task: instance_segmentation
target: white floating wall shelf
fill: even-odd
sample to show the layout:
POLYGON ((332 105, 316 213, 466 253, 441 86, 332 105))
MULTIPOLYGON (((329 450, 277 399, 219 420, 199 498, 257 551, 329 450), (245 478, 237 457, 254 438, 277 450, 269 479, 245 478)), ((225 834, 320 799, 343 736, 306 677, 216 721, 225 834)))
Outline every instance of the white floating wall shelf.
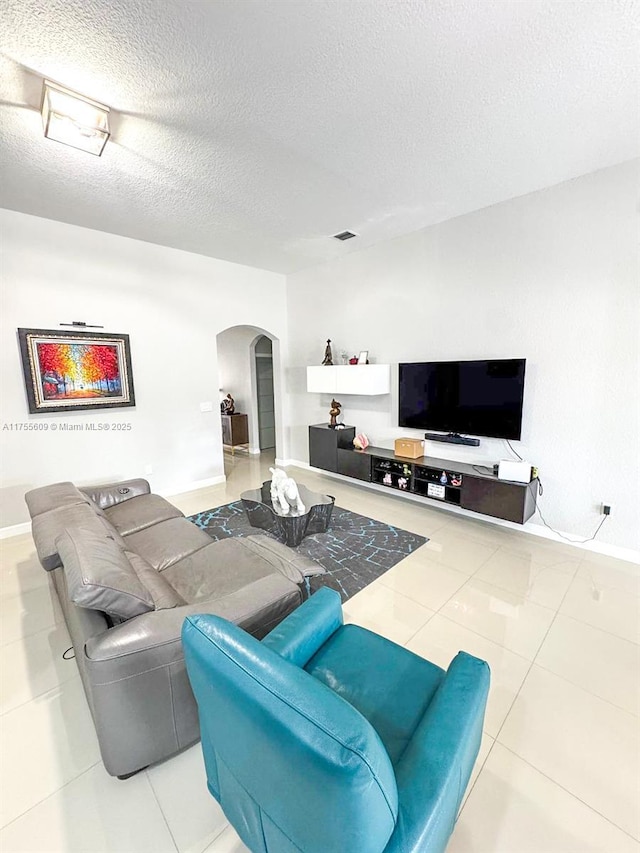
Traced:
POLYGON ((360 395, 381 395, 390 393, 390 365, 353 365, 311 366, 307 367, 307 391, 318 393, 360 395))

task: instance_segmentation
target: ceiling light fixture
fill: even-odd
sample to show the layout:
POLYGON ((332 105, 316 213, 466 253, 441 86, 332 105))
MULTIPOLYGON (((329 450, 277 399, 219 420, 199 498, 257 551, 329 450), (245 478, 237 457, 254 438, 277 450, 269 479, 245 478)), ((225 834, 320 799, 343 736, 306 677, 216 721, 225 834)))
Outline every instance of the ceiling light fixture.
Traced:
POLYGON ((100 156, 110 135, 109 124, 109 108, 52 82, 44 80, 41 112, 45 137, 98 156, 100 156))

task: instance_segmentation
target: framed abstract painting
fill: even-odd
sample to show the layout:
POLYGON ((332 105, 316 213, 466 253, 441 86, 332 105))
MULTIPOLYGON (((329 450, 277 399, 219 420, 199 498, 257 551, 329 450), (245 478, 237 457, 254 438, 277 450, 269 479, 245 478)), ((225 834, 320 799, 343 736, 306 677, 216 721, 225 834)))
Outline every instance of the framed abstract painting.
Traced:
POLYGON ((135 402, 129 341, 129 336, 124 334, 66 332, 19 328, 18 333, 29 409, 30 413, 57 412, 76 410, 100 409, 135 406, 135 402))

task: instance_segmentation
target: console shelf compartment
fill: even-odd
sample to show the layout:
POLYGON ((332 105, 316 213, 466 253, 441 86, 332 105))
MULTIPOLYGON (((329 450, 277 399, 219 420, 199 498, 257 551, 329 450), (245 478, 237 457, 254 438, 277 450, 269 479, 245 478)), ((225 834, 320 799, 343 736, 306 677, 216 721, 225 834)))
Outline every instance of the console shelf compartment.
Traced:
POLYGON ((366 482, 372 482, 393 490, 426 497, 436 502, 454 505, 466 510, 521 524, 525 523, 535 512, 538 480, 526 484, 500 480, 495 475, 479 473, 471 464, 431 457, 420 457, 414 460, 398 457, 390 449, 370 446, 364 451, 353 450, 350 445, 356 430, 351 427, 346 435, 328 436, 325 424, 309 428, 310 464, 314 467, 334 472, 366 482))

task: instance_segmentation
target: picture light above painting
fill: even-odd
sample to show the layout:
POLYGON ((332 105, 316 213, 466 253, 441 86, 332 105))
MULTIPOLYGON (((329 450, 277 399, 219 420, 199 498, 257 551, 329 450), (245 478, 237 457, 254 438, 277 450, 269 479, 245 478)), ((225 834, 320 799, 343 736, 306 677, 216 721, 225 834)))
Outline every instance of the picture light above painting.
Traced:
POLYGON ((71 332, 19 328, 18 333, 27 396, 30 413, 59 412, 126 407, 135 406, 129 338, 126 334, 71 332))

